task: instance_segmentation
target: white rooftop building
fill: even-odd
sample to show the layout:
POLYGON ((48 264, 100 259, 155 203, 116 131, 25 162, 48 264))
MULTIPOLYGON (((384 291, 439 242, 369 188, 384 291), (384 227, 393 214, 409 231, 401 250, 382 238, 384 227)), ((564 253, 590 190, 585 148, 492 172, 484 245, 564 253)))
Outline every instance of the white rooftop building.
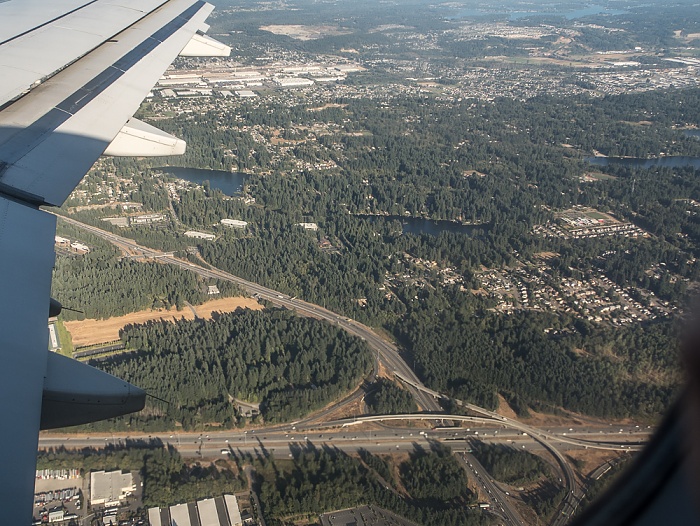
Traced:
POLYGON ((131 494, 136 490, 131 473, 123 473, 120 471, 114 471, 110 472, 100 471, 90 473, 90 503, 92 506, 103 505, 107 507, 119 505, 121 501, 131 494))
POLYGON ((159 508, 149 508, 148 513, 148 519, 150 526, 162 526, 161 515, 159 508))
POLYGON ((171 525, 167 526, 191 526, 191 524, 188 506, 187 504, 181 504, 170 507, 170 511, 171 525))
POLYGON ((197 506, 199 514, 200 524, 202 526, 219 526, 220 524, 215 501, 214 499, 205 499, 197 502, 197 506))
POLYGON ((90 248, 86 245, 82 243, 78 242, 75 242, 71 243, 71 248, 72 248, 76 251, 82 253, 88 253, 90 252, 90 248))
POLYGON ((314 84, 314 80, 303 78, 279 78, 272 80, 276 85, 280 87, 291 87, 310 86, 314 84))
POLYGON ((242 229, 247 227, 248 223, 246 221, 231 219, 227 219, 225 218, 220 221, 222 225, 230 227, 242 229))
POLYGON ((229 519, 231 526, 242 526, 243 523, 237 501, 235 496, 231 495, 224 495, 224 499, 226 506, 229 519))
POLYGON ((187 231, 183 234, 187 237, 200 239, 211 240, 215 240, 216 236, 212 234, 205 233, 196 231, 187 231))
POLYGON ((252 98, 257 97, 257 94, 251 90, 236 90, 234 93, 240 97, 247 98, 252 98))

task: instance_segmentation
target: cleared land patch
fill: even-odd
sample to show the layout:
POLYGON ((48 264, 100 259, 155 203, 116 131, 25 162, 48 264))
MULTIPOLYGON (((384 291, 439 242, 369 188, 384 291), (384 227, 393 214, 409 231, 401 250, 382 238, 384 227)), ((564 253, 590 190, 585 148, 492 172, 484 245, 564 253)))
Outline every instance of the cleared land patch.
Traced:
POLYGON ((261 26, 259 30, 270 32, 274 34, 287 36, 294 39, 304 41, 309 40, 313 40, 329 36, 334 36, 351 34, 351 31, 342 29, 337 26, 325 25, 268 25, 266 26, 261 26))
MULTIPOLYGON (((145 310, 103 320, 89 319, 65 322, 65 327, 71 335, 74 347, 79 347, 115 341, 119 339, 119 331, 124 327, 131 324, 139 324, 157 320, 176 321, 184 318, 190 320, 194 319, 194 314, 190 308, 185 307, 180 312, 175 309, 145 310)), ((237 307, 260 310, 264 307, 253 298, 239 297, 230 297, 213 300, 194 307, 198 317, 210 319, 213 312, 233 312, 237 307)))

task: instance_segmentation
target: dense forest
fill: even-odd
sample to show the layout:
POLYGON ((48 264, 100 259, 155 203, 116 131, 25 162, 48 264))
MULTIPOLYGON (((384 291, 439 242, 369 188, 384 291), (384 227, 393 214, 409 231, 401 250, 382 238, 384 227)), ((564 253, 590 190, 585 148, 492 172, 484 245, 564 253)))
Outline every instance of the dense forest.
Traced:
POLYGON ((138 350, 94 363, 99 368, 135 384, 168 403, 149 400, 145 411, 115 421, 92 424, 90 429, 134 427, 140 429, 172 429, 178 422, 185 429, 200 429, 205 425, 215 423, 229 428, 242 421, 232 398, 260 404, 260 412, 266 422, 288 421, 319 408, 357 386, 372 367, 372 355, 364 342, 324 322, 296 316, 285 310, 250 311, 239 308, 235 313, 222 314, 214 320, 181 321, 177 323, 159 322, 125 328, 121 337, 128 347, 138 350))
POLYGON ((617 417, 655 417, 669 406, 680 382, 680 370, 676 340, 678 329, 673 322, 665 321, 614 330, 547 313, 524 312, 506 316, 470 309, 468 305, 460 305, 459 295, 447 296, 438 292, 423 291, 423 300, 417 309, 407 314, 396 326, 395 333, 416 360, 417 373, 436 390, 491 408, 497 407, 496 393, 517 393, 521 403, 537 410, 552 411, 556 406, 597 416, 617 417), (558 330, 545 333, 552 326, 558 330), (650 375, 650 371, 658 371, 656 376, 650 375))
MULTIPOLYGON (((492 408, 499 392, 520 406, 548 410, 558 407, 604 416, 653 417, 667 408, 679 379, 672 326, 660 321, 617 332, 577 321, 567 315, 523 311, 509 318, 491 312, 493 301, 464 292, 479 287, 476 273, 485 268, 516 268, 543 252, 554 254, 549 262, 553 275, 584 280, 600 272, 620 286, 649 292, 680 305, 686 296, 688 284, 698 277, 700 218, 691 207, 700 200, 700 184, 692 168, 637 168, 620 164, 594 168, 582 158, 595 150, 607 155, 648 157, 700 154, 700 141, 685 134, 682 128, 700 124, 700 89, 687 89, 598 98, 541 96, 526 100, 439 102, 430 96, 397 96, 387 103, 371 99, 339 98, 334 106, 311 112, 309 103, 282 105, 276 102, 242 101, 235 112, 211 112, 197 118, 184 114, 159 121, 158 125, 175 134, 186 133, 192 158, 185 164, 231 169, 234 157, 208 164, 222 149, 236 151, 237 163, 245 156, 246 169, 266 172, 250 176, 244 192, 257 200, 252 205, 207 187, 185 192, 172 204, 180 226, 157 229, 123 229, 118 232, 154 246, 180 250, 192 242, 181 235, 187 227, 216 232, 217 241, 199 241, 198 248, 204 260, 221 269, 392 332, 415 361, 421 379, 431 387, 492 408), (555 222, 555 213, 575 205, 592 206, 638 225, 652 234, 649 239, 605 237, 586 239, 545 238, 532 233, 535 226, 555 222), (261 144, 254 143, 242 123, 270 139, 274 134, 294 140, 293 159, 332 160, 338 167, 328 171, 292 169, 290 158, 276 154, 277 166, 261 144), (401 218, 410 217, 476 224, 468 233, 444 231, 436 235, 404 232, 401 218), (246 220, 249 225, 244 233, 216 226, 222 217, 246 220), (451 268, 462 280, 462 287, 445 285, 437 270, 451 268), (320 230, 311 233, 295 224, 304 221, 316 221, 320 230), (436 263, 433 272, 416 267, 414 258, 436 263), (329 132, 313 136, 305 130, 322 122, 329 132), (594 182, 582 182, 582 176, 593 171, 603 175, 594 182), (603 403, 598 403, 599 392, 607 393, 603 403), (662 261, 664 269, 649 271, 662 261), (558 334, 544 333, 555 326, 558 334)), ((111 165, 118 176, 132 173, 139 186, 131 198, 157 210, 168 206, 162 176, 150 178, 150 162, 116 161, 111 165)), ((115 230, 99 219, 107 212, 88 210, 72 214, 79 219, 115 230)), ((177 297, 165 295, 154 300, 178 303, 177 297)), ((78 280, 71 288, 80 291, 86 280, 78 280)))
POLYGON ((381 414, 388 414, 411 413, 417 411, 417 406, 410 392, 405 389, 403 389, 393 382, 382 378, 375 382, 376 387, 366 397, 366 403, 370 413, 381 414))
POLYGON ((83 255, 58 255, 54 269, 53 295, 64 304, 83 312, 63 311, 61 319, 102 319, 146 309, 175 308, 181 311, 187 302, 196 306, 211 298, 207 293, 207 285, 216 285, 223 296, 242 294, 237 286, 227 281, 199 278, 196 274, 176 266, 116 257, 116 249, 109 247, 98 247, 83 255))
POLYGON ((469 510, 467 505, 475 502, 466 485, 466 474, 447 450, 439 448, 437 452, 423 452, 406 461, 402 469, 412 490, 406 498, 384 484, 383 476, 359 460, 337 450, 325 449, 298 452, 291 464, 271 460, 261 483, 261 497, 264 515, 270 525, 292 524, 300 518, 316 516, 324 512, 366 504, 375 504, 426 526, 448 526, 489 524, 490 520, 479 512, 469 510))
POLYGON ((504 444, 489 444, 479 441, 472 441, 473 454, 495 480, 514 486, 521 486, 552 475, 552 469, 539 457, 526 451, 520 451, 504 444))
POLYGON ((519 495, 526 504, 534 510, 539 518, 545 520, 550 517, 559 505, 566 492, 557 479, 551 466, 538 456, 528 452, 515 449, 506 444, 488 444, 474 439, 471 443, 473 450, 473 454, 495 480, 514 486, 521 486, 519 495))

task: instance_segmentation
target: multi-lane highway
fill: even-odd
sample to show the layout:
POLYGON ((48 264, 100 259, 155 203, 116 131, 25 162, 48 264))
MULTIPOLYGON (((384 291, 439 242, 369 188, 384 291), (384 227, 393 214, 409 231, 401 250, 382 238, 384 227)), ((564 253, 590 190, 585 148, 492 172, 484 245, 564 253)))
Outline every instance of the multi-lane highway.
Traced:
POLYGON ((503 517, 503 519, 512 524, 517 525, 525 524, 520 514, 510 502, 504 493, 495 483, 475 457, 469 453, 457 453, 456 456, 458 460, 472 476, 478 485, 481 485, 482 490, 490 504, 492 513, 503 517))
MULTIPOLYGON (((147 434, 138 433, 134 434, 114 433, 83 435, 44 433, 40 438, 39 447, 45 449, 55 447, 79 448, 86 447, 100 447, 133 441, 155 440, 172 446, 186 454, 200 450, 207 457, 219 457, 222 448, 229 446, 247 451, 262 447, 273 453, 286 455, 290 447, 298 447, 308 444, 333 446, 343 450, 354 450, 365 448, 383 452, 392 452, 397 449, 429 448, 430 444, 438 442, 448 445, 454 451, 466 451, 470 449, 470 440, 475 439, 496 443, 506 443, 518 448, 530 450, 542 450, 545 446, 513 429, 504 428, 495 422, 474 424, 469 427, 435 428, 426 427, 419 424, 409 427, 405 422, 394 424, 389 420, 392 415, 383 415, 386 420, 384 425, 362 423, 351 419, 330 423, 317 423, 304 425, 300 422, 281 425, 270 428, 197 432, 167 432, 147 434)), ((580 446, 557 441, 557 446, 563 449, 580 449, 580 446)), ((603 437, 611 442, 619 435, 607 432, 603 437)), ((627 435, 633 442, 635 437, 627 435)))
MULTIPOLYGON (((447 396, 425 387, 402 358, 396 346, 379 336, 369 327, 317 305, 309 303, 243 279, 215 268, 208 268, 175 257, 171 254, 144 247, 131 240, 60 215, 60 219, 92 233, 130 252, 188 269, 202 276, 234 282, 255 297, 266 300, 275 305, 295 310, 302 315, 325 320, 364 340, 377 354, 377 360, 408 386, 421 410, 438 413, 442 410, 438 400, 447 396)), ((626 440, 621 442, 618 437, 614 440, 581 438, 564 432, 558 433, 533 427, 478 406, 457 400, 459 404, 481 417, 457 417, 453 415, 419 415, 422 419, 469 420, 479 424, 496 422, 536 441, 552 454, 561 467, 567 489, 567 494, 553 522, 554 526, 563 523, 574 512, 582 495, 572 468, 560 451, 562 447, 578 447, 608 449, 638 449, 640 445, 626 440)), ((348 449, 363 447, 372 451, 392 451, 415 446, 411 439, 403 438, 388 445, 377 437, 367 440, 351 439, 329 436, 328 440, 335 439, 333 446, 348 449), (356 444, 345 444, 348 440, 356 444)), ((213 443, 211 436, 207 438, 199 437, 199 445, 177 442, 183 453, 215 454, 228 439, 213 443)), ((273 434, 280 426, 263 432, 279 440, 268 444, 257 436, 258 446, 265 444, 265 448, 273 452, 280 448, 289 448, 290 443, 299 447, 299 437, 279 437, 273 434)), ((300 422, 308 426, 320 421, 337 408, 337 404, 300 422)), ((341 404, 353 402, 363 395, 358 391, 344 400, 341 404)), ((503 512, 507 521, 517 525, 517 515, 503 512)), ((49 448, 51 443, 42 438, 41 446, 49 448)), ((243 447, 248 448, 247 440, 249 435, 245 434, 243 447)), ((302 445, 311 440, 305 435, 302 445)), ((312 426, 305 433, 318 430, 312 426)), ((168 434, 166 442, 172 440, 168 434)), ((77 440, 70 443, 76 446, 77 440)), ((68 445, 66 440, 61 445, 68 445)), ((451 443, 454 449, 457 444, 451 443)))
MULTIPOLYGON (((60 220, 79 227, 133 253, 139 252, 148 257, 158 258, 161 263, 173 264, 192 271, 204 277, 226 280, 235 283, 252 295, 276 305, 295 310, 302 315, 325 320, 335 324, 346 331, 363 339, 377 354, 379 359, 388 370, 396 371, 416 385, 422 385, 413 371, 401 357, 396 346, 377 335, 372 329, 360 323, 319 306, 287 295, 214 268, 207 268, 175 257, 170 254, 142 246, 131 240, 64 216, 58 216, 60 220)), ((414 396, 420 408, 426 411, 440 411, 441 409, 435 398, 424 391, 412 388, 414 396)))

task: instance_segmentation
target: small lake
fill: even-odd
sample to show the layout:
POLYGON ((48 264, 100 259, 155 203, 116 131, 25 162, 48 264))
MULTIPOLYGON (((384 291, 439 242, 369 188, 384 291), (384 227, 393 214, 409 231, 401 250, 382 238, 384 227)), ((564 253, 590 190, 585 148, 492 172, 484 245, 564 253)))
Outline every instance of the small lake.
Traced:
POLYGON ((637 168, 647 169, 656 167, 677 168, 691 167, 696 169, 700 169, 700 157, 682 156, 672 156, 649 159, 635 158, 607 157, 601 157, 589 156, 584 159, 590 163, 597 166, 605 166, 616 165, 637 168))
POLYGON ((175 177, 186 180, 192 183, 202 185, 205 181, 209 181, 211 188, 219 190, 227 196, 233 196, 241 192, 246 181, 249 177, 249 175, 237 172, 231 172, 216 170, 176 167, 161 167, 156 169, 175 177))
POLYGON ((389 222, 394 221, 401 221, 403 233, 419 235, 420 234, 426 234, 436 236, 443 232, 455 233, 469 235, 473 235, 475 231, 488 229, 490 225, 463 225, 456 222, 444 220, 431 220, 429 219, 397 216, 356 215, 355 217, 368 220, 374 222, 381 220, 389 222))

